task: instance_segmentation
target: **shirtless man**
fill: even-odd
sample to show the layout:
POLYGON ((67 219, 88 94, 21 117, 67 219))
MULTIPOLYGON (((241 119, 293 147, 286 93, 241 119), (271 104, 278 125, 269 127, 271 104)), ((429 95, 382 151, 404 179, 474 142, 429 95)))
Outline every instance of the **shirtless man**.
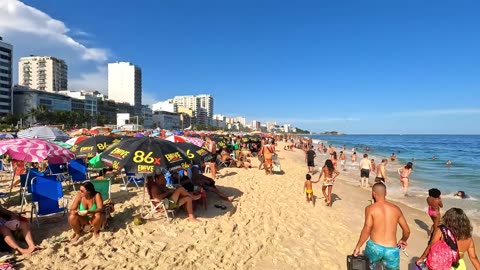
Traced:
POLYGON ((316 154, 314 150, 313 149, 313 145, 309 147, 311 148, 305 152, 305 162, 307 163, 308 171, 309 174, 313 174, 314 173, 314 169, 315 165, 314 164, 314 160, 316 156, 316 154))
POLYGON ((382 183, 375 183, 372 188, 372 198, 374 203, 365 208, 365 219, 364 226, 362 230, 357 244, 353 252, 354 257, 360 255, 360 249, 367 240, 364 254, 368 257, 371 264, 370 268, 374 269, 377 262, 385 263, 386 269, 396 270, 400 269, 400 256, 398 247, 405 248, 410 234, 410 229, 399 207, 385 200, 386 192, 386 186, 382 183), (402 238, 397 242, 396 236, 397 234, 397 225, 400 225, 402 232, 402 238))
POLYGON ((330 144, 328 150, 330 157, 331 160, 333 157, 333 153, 335 150, 335 148, 331 145, 330 144))
POLYGON ((364 154, 362 159, 359 164, 360 173, 361 181, 361 187, 366 186, 364 187, 368 187, 369 183, 369 176, 371 169, 372 171, 372 166, 371 162, 368 158, 368 154, 364 154), (365 181, 365 186, 364 184, 365 181))
POLYGON ((387 175, 385 170, 386 164, 387 166, 388 160, 386 159, 382 159, 382 161, 378 166, 377 168, 375 182, 381 182, 385 183, 387 179, 387 175))

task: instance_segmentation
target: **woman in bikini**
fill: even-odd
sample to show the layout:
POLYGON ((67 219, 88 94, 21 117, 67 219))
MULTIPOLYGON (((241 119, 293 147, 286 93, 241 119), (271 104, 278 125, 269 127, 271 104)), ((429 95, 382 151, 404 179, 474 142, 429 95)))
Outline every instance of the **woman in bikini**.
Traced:
POLYGON ((332 154, 332 162, 335 169, 337 168, 338 159, 336 151, 335 150, 332 154))
POLYGON ((441 197, 441 191, 435 188, 433 188, 429 190, 429 197, 427 198, 428 210, 428 214, 432 220, 433 223, 430 230, 429 235, 431 235, 435 229, 439 226, 441 217, 440 210, 443 206, 443 203, 441 197))
POLYGON ((322 192, 324 196, 325 200, 327 206, 331 206, 332 202, 331 201, 331 194, 334 182, 336 177, 340 174, 335 168, 332 161, 329 159, 327 159, 324 166, 323 167, 318 179, 320 181, 322 178, 322 174, 323 176, 323 181, 322 192))
POLYGON ((397 171, 400 176, 400 180, 402 184, 402 188, 406 197, 407 193, 409 182, 409 177, 411 173, 413 170, 413 164, 412 162, 408 162, 404 167, 400 167, 397 171))
POLYGON ((90 182, 86 182, 81 184, 79 192, 71 205, 70 210, 69 223, 72 228, 74 232, 74 236, 71 242, 75 242, 82 236, 83 232, 82 227, 89 224, 93 227, 93 232, 95 237, 98 237, 101 227, 105 218, 102 211, 103 207, 103 200, 100 193, 95 191, 94 185, 90 182), (87 213, 83 215, 81 211, 85 211, 86 209, 87 213))

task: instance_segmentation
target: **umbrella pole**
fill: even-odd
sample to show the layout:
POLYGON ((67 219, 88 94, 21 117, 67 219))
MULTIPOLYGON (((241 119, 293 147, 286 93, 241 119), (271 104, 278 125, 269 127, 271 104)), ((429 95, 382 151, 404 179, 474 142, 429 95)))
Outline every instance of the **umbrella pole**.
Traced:
POLYGON ((144 204, 145 206, 144 201, 145 196, 146 182, 148 181, 147 174, 144 174, 144 185, 143 189, 142 202, 141 212, 140 214, 141 218, 144 218, 143 211, 144 213, 144 204))
POLYGON ((12 194, 13 186, 14 181, 16 172, 16 165, 15 168, 12 167, 13 172, 11 182, 9 195, 7 199, 8 200, 9 200, 12 194))

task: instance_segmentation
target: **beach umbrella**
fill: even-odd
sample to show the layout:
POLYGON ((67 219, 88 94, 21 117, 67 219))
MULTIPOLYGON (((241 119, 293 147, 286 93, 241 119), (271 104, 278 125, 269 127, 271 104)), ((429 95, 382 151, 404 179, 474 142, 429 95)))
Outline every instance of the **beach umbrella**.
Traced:
POLYGON ((191 137, 186 137, 186 142, 188 142, 197 146, 200 147, 204 146, 205 142, 205 141, 199 138, 191 137))
POLYGON ((0 135, 0 139, 11 139, 15 138, 12 134, 8 133, 3 133, 1 134, 0 135))
POLYGON ((172 142, 185 142, 187 141, 185 137, 174 135, 172 135, 167 137, 164 139, 172 142))
POLYGON ((52 164, 62 164, 67 162, 75 157, 73 152, 54 143, 38 139, 9 139, 0 141, 0 155, 7 154, 13 159, 28 162, 41 162, 46 159, 52 164))
POLYGON ((69 149, 73 146, 72 145, 65 142, 59 141, 53 141, 53 143, 58 145, 67 149, 69 149))
POLYGON ((181 135, 179 136, 184 135, 184 132, 183 131, 175 130, 173 132, 174 135, 181 135))
POLYGON ((111 145, 120 141, 121 139, 115 137, 103 135, 96 136, 90 137, 80 142, 72 147, 71 149, 77 157, 84 157, 91 158, 107 149, 107 147, 111 145))
POLYGON ((51 141, 66 141, 71 138, 68 134, 58 128, 46 126, 35 126, 37 127, 32 127, 18 132, 17 136, 19 137, 17 138, 33 138, 51 141))
POLYGON ((92 168, 104 168, 106 167, 104 163, 101 160, 101 153, 100 153, 95 156, 96 157, 91 158, 88 162, 89 167, 92 168))
POLYGON ((75 145, 76 145, 82 141, 90 137, 84 136, 78 136, 80 137, 75 137, 70 139, 65 142, 66 143, 72 146, 75 145))
POLYGON ((178 142, 176 145, 186 153, 188 158, 192 161, 192 163, 197 165, 201 165, 206 162, 209 162, 213 157, 212 153, 203 148, 190 143, 184 142, 178 142))
POLYGON ((168 170, 174 171, 175 170, 186 169, 191 166, 190 160, 184 151, 178 147, 175 143, 163 139, 148 137, 143 137, 139 138, 129 138, 123 140, 116 145, 111 147, 102 153, 101 160, 108 166, 120 171, 123 167, 128 173, 147 174, 161 174, 168 170))
POLYGON ((89 130, 85 128, 81 128, 81 129, 74 130, 70 132, 70 136, 75 136, 86 135, 90 135, 90 131, 89 130))

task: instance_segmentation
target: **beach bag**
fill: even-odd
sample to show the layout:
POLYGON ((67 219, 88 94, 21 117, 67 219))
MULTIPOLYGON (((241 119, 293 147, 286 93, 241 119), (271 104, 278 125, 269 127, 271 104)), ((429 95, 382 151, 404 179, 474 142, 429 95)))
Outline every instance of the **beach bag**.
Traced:
POLYGON ((370 265, 368 257, 361 255, 357 256, 349 255, 347 257, 347 269, 350 270, 368 270, 370 269, 370 265))
POLYGON ((439 228, 442 233, 442 239, 441 239, 432 245, 426 259, 426 264, 429 269, 440 270, 450 270, 452 266, 457 266, 459 258, 458 247, 455 235, 454 236, 453 232, 443 225, 440 225, 439 228))

